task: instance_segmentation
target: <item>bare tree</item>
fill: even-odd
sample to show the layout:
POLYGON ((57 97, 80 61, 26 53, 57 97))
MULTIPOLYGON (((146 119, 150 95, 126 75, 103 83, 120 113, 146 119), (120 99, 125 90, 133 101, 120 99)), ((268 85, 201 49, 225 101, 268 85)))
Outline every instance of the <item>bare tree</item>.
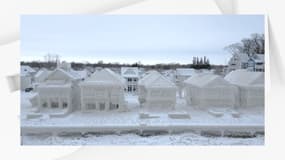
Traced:
POLYGON ((224 49, 233 54, 239 53, 243 53, 248 55, 249 56, 253 56, 257 54, 264 54, 264 47, 265 42, 264 38, 264 34, 260 34, 254 33, 256 34, 252 34, 250 38, 246 38, 242 39, 240 43, 237 43, 231 44, 225 47, 226 48, 224 49))

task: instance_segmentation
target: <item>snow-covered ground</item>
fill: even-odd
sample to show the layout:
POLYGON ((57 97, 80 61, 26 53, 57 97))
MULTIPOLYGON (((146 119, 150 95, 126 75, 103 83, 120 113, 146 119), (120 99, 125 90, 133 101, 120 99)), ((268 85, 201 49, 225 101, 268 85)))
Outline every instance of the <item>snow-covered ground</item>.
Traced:
POLYGON ((198 134, 192 133, 184 133, 182 134, 167 134, 143 137, 136 134, 111 135, 95 135, 89 134, 83 136, 79 135, 65 136, 52 136, 47 134, 42 136, 37 135, 23 136, 22 139, 22 144, 27 145, 264 145, 264 135, 257 135, 256 137, 248 138, 243 138, 221 137, 212 137, 202 136, 198 134))
MULTIPOLYGON (((58 118, 46 118, 49 116, 44 116, 40 118, 33 118, 29 119, 25 118, 27 114, 32 113, 33 109, 30 104, 29 99, 34 93, 21 92, 21 127, 28 127, 55 126, 60 127, 77 126, 81 127, 96 126, 138 126, 141 124, 145 124, 149 126, 180 125, 264 125, 264 108, 239 109, 240 117, 236 117, 232 115, 232 110, 219 107, 218 112, 222 113, 222 116, 215 116, 204 109, 196 109, 191 106, 187 106, 184 99, 178 98, 175 112, 189 113, 190 117, 189 119, 177 119, 168 117, 168 113, 173 111, 150 111, 147 113, 157 118, 149 118, 143 119, 139 117, 140 110, 137 96, 130 95, 126 95, 126 99, 128 103, 128 111, 123 112, 113 111, 101 111, 89 113, 84 113, 80 111, 76 111, 64 117, 58 118)), ((41 136, 37 135, 31 136, 26 135, 22 137, 22 144, 66 144, 70 145, 99 144, 153 144, 159 145, 168 144, 204 145, 232 145, 236 144, 245 145, 256 145, 264 143, 264 136, 260 136, 249 138, 212 137, 206 137, 193 133, 182 133, 180 134, 167 134, 145 137, 135 134, 107 135, 86 135, 82 137, 81 135, 75 136, 55 136, 47 135, 41 136)))

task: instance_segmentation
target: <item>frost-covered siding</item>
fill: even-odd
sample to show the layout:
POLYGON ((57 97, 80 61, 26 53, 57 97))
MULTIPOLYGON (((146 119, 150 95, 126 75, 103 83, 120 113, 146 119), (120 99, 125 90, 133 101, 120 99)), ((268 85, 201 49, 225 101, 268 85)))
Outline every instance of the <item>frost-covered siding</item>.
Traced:
POLYGON ((37 91, 39 96, 39 108, 40 110, 44 110, 63 111, 61 110, 72 111, 78 104, 78 100, 76 95, 78 92, 77 82, 76 82, 74 77, 64 70, 62 69, 57 68, 49 74, 47 78, 37 87, 37 91))
POLYGON ((239 99, 238 106, 243 107, 263 107, 264 105, 264 72, 251 72, 244 70, 236 70, 231 72, 225 76, 225 80, 226 80, 232 84, 237 86, 239 89, 239 99))
POLYGON ((130 93, 137 93, 138 87, 139 73, 139 69, 136 67, 122 67, 121 70, 121 76, 125 78, 126 79, 127 85, 125 89, 125 91, 129 92, 130 93))
POLYGON ((125 83, 124 79, 112 71, 108 69, 103 69, 99 71, 97 71, 89 78, 85 81, 81 83, 80 82, 81 102, 81 110, 83 111, 102 110, 100 111, 107 110, 121 110, 125 108, 124 91, 125 83))
POLYGON ((174 108, 176 103, 176 87, 174 83, 173 83, 169 80, 156 71, 152 71, 144 77, 139 81, 139 100, 140 104, 148 108, 153 107, 170 108, 174 108))
POLYGON ((235 107, 236 103, 236 99, 238 92, 237 88, 226 81, 221 77, 217 75, 209 74, 202 74, 191 77, 185 81, 186 89, 185 87, 186 93, 185 98, 188 104, 191 105, 199 107, 235 107))

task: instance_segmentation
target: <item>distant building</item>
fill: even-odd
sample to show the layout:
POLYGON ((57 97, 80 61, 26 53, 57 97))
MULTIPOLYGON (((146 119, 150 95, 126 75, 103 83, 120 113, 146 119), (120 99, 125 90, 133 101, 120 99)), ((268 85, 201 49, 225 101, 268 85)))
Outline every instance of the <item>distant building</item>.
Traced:
POLYGON ((196 70, 192 68, 178 68, 176 69, 175 78, 175 82, 178 87, 179 98, 180 96, 180 99, 183 95, 184 81, 190 77, 191 77, 197 74, 197 70, 196 70))
POLYGON ((248 63, 248 68, 246 68, 250 71, 259 72, 264 72, 264 67, 265 69, 264 62, 264 55, 256 55, 258 56, 249 58, 248 63))
POLYGON ((72 69, 71 65, 72 64, 64 61, 62 62, 57 64, 57 67, 62 69, 69 73, 70 74, 76 79, 79 80, 84 80, 88 75, 88 71, 86 69, 82 70, 76 70, 72 69))
POLYGON ((24 74, 28 74, 32 76, 36 73, 36 70, 35 70, 29 66, 27 65, 21 65, 20 69, 21 67, 21 73, 24 74))
POLYGON ((127 82, 127 87, 126 85, 125 91, 129 93, 135 93, 139 92, 137 90, 138 86, 139 74, 139 69, 136 67, 122 67, 121 70, 121 76, 125 78, 127 82))
POLYGON ((21 90, 25 90, 27 88, 32 87, 32 84, 33 78, 36 72, 34 69, 29 66, 25 65, 21 65, 20 70, 21 68, 20 73, 20 84, 21 90))
POLYGON ((227 71, 228 73, 234 70, 241 69, 246 69, 250 71, 259 72, 264 72, 264 55, 260 54, 256 54, 252 56, 249 57, 247 54, 241 53, 234 53, 228 64, 227 71))

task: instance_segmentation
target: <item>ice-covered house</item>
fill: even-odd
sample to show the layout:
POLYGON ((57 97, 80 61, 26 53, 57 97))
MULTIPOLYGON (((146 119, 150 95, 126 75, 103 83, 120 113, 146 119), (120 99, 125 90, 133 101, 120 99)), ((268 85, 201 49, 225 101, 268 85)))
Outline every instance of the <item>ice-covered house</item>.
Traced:
POLYGON ((157 108, 170 109, 174 109, 174 108, 176 104, 176 85, 168 79, 166 78, 156 71, 151 71, 139 81, 139 101, 142 106, 143 107, 153 109, 157 108))
POLYGON ((35 83, 40 83, 44 81, 48 76, 50 72, 50 71, 44 68, 40 69, 34 76, 34 79, 35 83))
POLYGON ((32 77, 29 75, 24 73, 20 73, 20 84, 21 90, 25 90, 27 88, 32 87, 32 77))
POLYGON ((36 72, 34 69, 27 65, 21 65, 20 68, 21 69, 20 72, 20 84, 21 90, 25 90, 27 88, 32 87, 32 85, 33 77, 36 72))
POLYGON ((236 103, 236 99, 238 92, 238 88, 228 82, 220 76, 207 73, 209 74, 200 74, 193 76, 189 78, 185 81, 184 82, 186 86, 185 89, 186 92, 185 97, 186 100, 188 105, 191 105, 195 107, 235 107, 236 103))
POLYGON ((227 71, 228 73, 234 70, 241 69, 247 69, 251 71, 260 72, 264 72, 264 55, 260 54, 255 54, 251 56, 246 55, 248 54, 242 53, 236 53, 235 52, 229 61, 227 71))
POLYGON ((38 105, 39 105, 39 109, 43 111, 56 112, 69 112, 77 108, 79 104, 79 97, 78 92, 79 94, 78 81, 75 77, 68 72, 63 69, 59 68, 57 68, 49 74, 37 87, 38 97, 37 97, 39 102, 38 105))
POLYGON ((34 75, 36 72, 36 70, 35 70, 29 66, 27 65, 22 65, 20 66, 21 70, 21 73, 28 74, 32 76, 34 76, 34 75))
POLYGON ((253 55, 253 56, 249 58, 247 65, 248 66, 247 69, 249 71, 260 72, 264 72, 264 55, 260 54, 257 54, 253 55))
POLYGON ((124 95, 125 79, 120 76, 109 69, 100 69, 102 70, 98 70, 94 73, 88 78, 84 81, 80 83, 81 103, 81 109, 82 111, 107 110, 124 110, 126 106, 126 101, 125 103, 124 95))
POLYGON ((248 62, 249 58, 247 54, 243 53, 234 53, 230 59, 228 63, 228 72, 238 69, 246 69, 248 66, 248 62))
POLYGON ((175 80, 177 87, 178 85, 178 91, 180 99, 183 95, 184 83, 184 81, 187 79, 192 76, 196 75, 197 73, 197 71, 193 68, 177 68, 176 71, 176 75, 175 73, 176 82, 175 80))
POLYGON ((127 82, 127 85, 125 89, 128 93, 137 93, 137 89, 139 77, 139 69, 136 67, 122 67, 121 70, 121 76, 125 78, 127 82))
POLYGON ((231 72, 225 76, 225 80, 235 85, 239 88, 239 97, 238 106, 243 107, 263 107, 264 105, 264 72, 251 72, 244 70, 236 70, 231 72))

